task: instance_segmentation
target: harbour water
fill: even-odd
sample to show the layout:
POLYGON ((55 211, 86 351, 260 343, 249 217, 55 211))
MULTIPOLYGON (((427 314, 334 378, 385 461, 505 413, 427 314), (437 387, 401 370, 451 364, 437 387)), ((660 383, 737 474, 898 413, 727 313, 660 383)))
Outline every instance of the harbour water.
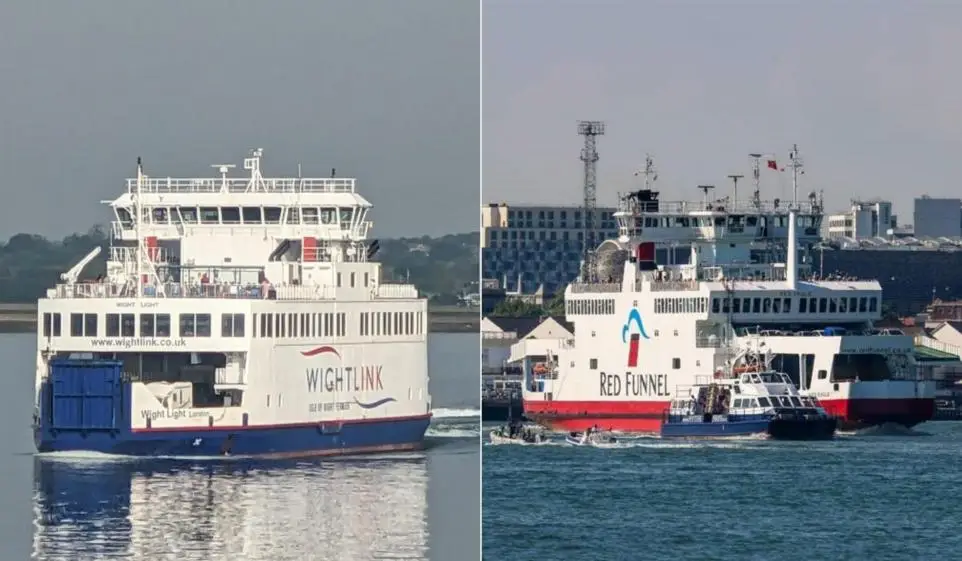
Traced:
POLYGON ((305 561, 310 560, 427 559, 438 561, 463 558, 464 551, 479 551, 479 477, 477 361, 479 340, 476 334, 430 334, 429 359, 435 418, 428 432, 427 450, 418 453, 304 461, 194 460, 141 460, 80 455, 35 455, 30 431, 35 355, 35 334, 0 335, 0 354, 5 360, 4 374, 0 379, 0 451, 2 513, 0 517, 0 559, 75 560, 93 559, 305 561))
POLYGON ((654 438, 627 438, 611 448, 575 447, 563 444, 563 435, 553 437, 561 442, 535 446, 483 445, 483 558, 548 561, 588 558, 594 561, 663 560, 820 560, 898 560, 959 559, 962 553, 958 521, 962 519, 962 501, 958 498, 959 462, 962 452, 962 422, 931 422, 911 431, 875 430, 843 435, 833 441, 803 443, 760 440, 664 442, 654 438))

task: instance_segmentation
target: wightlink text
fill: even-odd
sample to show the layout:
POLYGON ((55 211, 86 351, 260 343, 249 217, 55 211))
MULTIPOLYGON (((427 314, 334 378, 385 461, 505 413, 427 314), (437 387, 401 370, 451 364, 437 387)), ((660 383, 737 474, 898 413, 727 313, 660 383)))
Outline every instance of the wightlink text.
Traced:
POLYGON ((307 388, 309 392, 336 392, 353 391, 358 392, 384 390, 381 378, 382 366, 362 366, 360 367, 343 367, 309 368, 306 371, 307 388))

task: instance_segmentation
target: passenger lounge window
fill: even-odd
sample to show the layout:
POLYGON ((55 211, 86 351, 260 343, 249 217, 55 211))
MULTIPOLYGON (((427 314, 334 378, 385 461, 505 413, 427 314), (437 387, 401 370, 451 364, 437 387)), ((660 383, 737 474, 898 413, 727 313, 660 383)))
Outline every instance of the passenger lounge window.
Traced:
POLYGON ((106 337, 120 337, 120 319, 119 314, 106 314, 106 337))
POLYGON ((222 314, 222 337, 244 337, 244 314, 222 314))
POLYGON ((98 335, 97 330, 97 314, 90 314, 72 313, 70 316, 70 335, 73 337, 83 337, 81 336, 95 337, 98 335))
POLYGON ((61 337, 61 315, 58 313, 45 313, 43 316, 43 335, 46 337, 61 337))
POLYGON ((170 337, 170 314, 142 314, 140 320, 140 336, 145 337, 170 337))
POLYGON ((121 337, 136 337, 136 322, 134 314, 121 314, 120 322, 121 324, 121 337))
POLYGON ((134 314, 106 314, 106 337, 132 337, 136 336, 136 322, 134 314))
POLYGON ((179 319, 180 337, 210 337, 211 333, 211 325, 210 314, 180 314, 179 319))

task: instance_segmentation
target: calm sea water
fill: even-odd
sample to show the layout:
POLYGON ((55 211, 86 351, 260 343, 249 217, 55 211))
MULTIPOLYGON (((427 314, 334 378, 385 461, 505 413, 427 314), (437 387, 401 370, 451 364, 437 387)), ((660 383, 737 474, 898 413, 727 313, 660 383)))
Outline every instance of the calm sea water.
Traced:
POLYGON ((479 551, 479 477, 477 360, 478 336, 467 334, 431 334, 429 341, 429 358, 436 419, 429 430, 428 448, 425 452, 346 459, 258 462, 239 460, 196 461, 99 459, 35 455, 30 430, 36 338, 31 335, 0 336, 0 351, 5 367, 0 382, 0 465, 5 477, 0 477, 0 560, 27 560, 141 559, 146 560, 284 560, 469 559, 464 552, 479 551))
POLYGON ((757 440, 673 443, 652 438, 624 440, 617 448, 604 449, 552 444, 535 446, 483 445, 483 558, 548 561, 573 559, 610 560, 747 560, 862 561, 962 559, 962 483, 962 423, 941 422, 924 424, 911 434, 876 431, 842 436, 833 442, 797 443, 757 440))

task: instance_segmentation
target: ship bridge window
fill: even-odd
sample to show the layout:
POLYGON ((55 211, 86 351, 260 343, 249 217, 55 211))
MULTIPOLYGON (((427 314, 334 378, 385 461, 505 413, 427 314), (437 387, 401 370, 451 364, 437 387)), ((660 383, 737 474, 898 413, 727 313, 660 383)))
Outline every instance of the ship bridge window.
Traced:
POLYGON ((850 297, 848 300, 848 309, 850 313, 854 313, 857 312, 857 305, 858 299, 855 297, 850 297))
POLYGON ((799 302, 799 313, 807 313, 807 307, 808 299, 806 298, 801 298, 799 302))
POLYGON ((331 225, 336 223, 337 209, 335 208, 321 208, 320 213, 321 223, 325 225, 331 225))
POLYGON ((211 318, 210 314, 179 314, 179 331, 181 337, 211 337, 211 318))
POLYGON ((194 224, 198 222, 197 209, 192 207, 179 207, 177 210, 181 222, 188 224, 194 224))
POLYGON ((867 298, 865 297, 860 297, 859 300, 859 305, 858 310, 861 314, 867 311, 867 298))
POLYGON ((319 223, 319 215, 317 207, 305 207, 301 209, 302 218, 303 224, 313 224, 315 225, 319 223))
POLYGON ((300 213, 298 208, 294 207, 288 207, 285 220, 285 224, 296 225, 300 223, 300 213))
POLYGON ((839 299, 839 313, 847 313, 848 311, 848 302, 847 298, 843 298, 845 297, 839 299))
POLYGON ((752 299, 752 313, 756 314, 761 313, 761 298, 756 297, 752 299))
POLYGON ((123 208, 116 208, 115 211, 119 220, 121 224, 124 229, 129 229, 133 227, 133 221, 130 213, 127 209, 123 208))
POLYGON ((200 222, 204 224, 217 224, 220 222, 219 215, 219 209, 215 207, 200 207, 200 222))
POLYGON ((838 309, 838 305, 837 300, 836 298, 829 298, 829 313, 837 313, 838 309))
POLYGON ((342 229, 349 229, 350 227, 353 216, 353 209, 347 208, 341 208, 339 211, 340 221, 340 225, 342 229))
POLYGON ((169 212, 167 208, 153 208, 151 217, 154 224, 161 224, 165 225, 169 223, 169 212))
POLYGON ((243 207, 241 210, 242 217, 245 224, 262 224, 262 209, 259 207, 243 207))
POLYGON ((61 337, 61 315, 58 313, 44 313, 43 318, 43 335, 46 337, 61 337))
POLYGON ((75 337, 80 337, 84 336, 91 337, 96 337, 98 334, 98 318, 97 314, 87 313, 88 314, 78 313, 70 313, 70 336, 75 337))
POLYGON ((819 298, 819 313, 826 313, 827 309, 827 299, 825 298, 819 298))
POLYGON ((732 302, 732 312, 735 313, 740 313, 741 311, 741 299, 739 298, 735 298, 732 302))
POLYGON ((875 297, 871 297, 869 301, 869 312, 876 312, 877 310, 877 298, 875 297))
POLYGON ((763 313, 767 314, 771 313, 772 305, 772 299, 770 298, 764 298, 763 301, 763 313))
POLYGON ((264 218, 264 222, 268 224, 279 224, 281 217, 281 208, 277 207, 264 207, 263 210, 264 218))
POLYGON ((241 314, 222 314, 222 337, 244 337, 244 314, 240 313, 241 314))
POLYGON ((221 219, 223 224, 240 224, 240 209, 237 207, 221 207, 221 219))

